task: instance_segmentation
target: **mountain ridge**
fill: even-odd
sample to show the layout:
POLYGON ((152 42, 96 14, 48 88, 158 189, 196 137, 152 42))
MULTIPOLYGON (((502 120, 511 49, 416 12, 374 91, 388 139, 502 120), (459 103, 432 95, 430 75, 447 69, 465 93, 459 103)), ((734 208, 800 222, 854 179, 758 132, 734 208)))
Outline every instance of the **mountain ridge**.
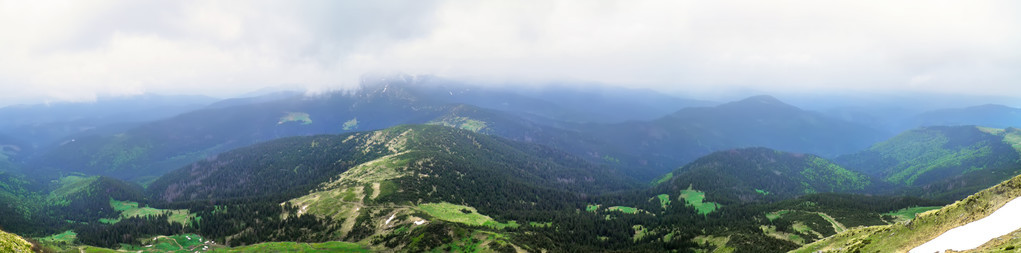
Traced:
MULTIPOLYGON (((927 212, 921 214, 910 222, 879 226, 867 227, 853 229, 803 247, 792 252, 825 252, 872 251, 888 252, 893 251, 905 252, 932 239, 946 231, 958 226, 980 219, 990 214, 1002 206, 1008 201, 1021 196, 1021 176, 1016 176, 940 209, 927 212)), ((1004 245, 988 245, 987 251, 996 251, 1005 249, 1004 245)), ((1020 246, 1018 241, 1012 241, 1015 245, 1020 246)), ((1009 241, 1001 243, 1012 243, 1009 241)))
POLYGON ((783 152, 765 148, 743 148, 716 152, 702 157, 672 172, 672 179, 657 185, 656 189, 676 191, 689 186, 725 199, 736 199, 740 201, 724 201, 723 204, 735 204, 758 201, 774 201, 793 198, 806 194, 819 193, 856 193, 874 192, 875 183, 870 177, 843 168, 815 155, 783 152))
POLYGON ((947 199, 954 199, 967 196, 972 192, 980 190, 1017 175, 1017 164, 1021 157, 1021 131, 1013 128, 1005 129, 995 129, 972 126, 941 126, 937 127, 925 127, 907 131, 888 140, 876 144, 864 151, 835 158, 837 163, 894 184, 910 187, 920 187, 912 194, 947 199))

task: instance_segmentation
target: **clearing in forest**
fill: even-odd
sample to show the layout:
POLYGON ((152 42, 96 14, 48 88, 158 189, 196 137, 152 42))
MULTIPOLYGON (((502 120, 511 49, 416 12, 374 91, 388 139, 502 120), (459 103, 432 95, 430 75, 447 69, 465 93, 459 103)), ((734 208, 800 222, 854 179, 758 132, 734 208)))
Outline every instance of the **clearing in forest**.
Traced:
POLYGON ((499 229, 506 227, 516 228, 520 225, 515 221, 510 221, 506 223, 501 223, 496 221, 490 217, 479 213, 475 208, 467 206, 459 205, 444 202, 442 203, 429 203, 420 205, 416 208, 435 218, 447 221, 479 226, 487 226, 499 229))
POLYGON ((288 112, 285 116, 281 117, 279 121, 278 120, 278 125, 283 124, 289 122, 299 122, 303 125, 308 125, 313 123, 308 113, 300 112, 288 112))
POLYGON ((692 206, 699 214, 706 215, 716 210, 721 207, 718 203, 712 202, 704 202, 705 194, 704 192, 693 190, 690 185, 689 188, 680 192, 679 200, 684 200, 687 206, 692 206))
POLYGON ((914 219, 918 214, 923 213, 928 211, 942 208, 942 206, 924 206, 920 207, 911 207, 889 212, 883 214, 886 215, 894 216, 896 222, 908 221, 914 219))
POLYGON ((108 224, 114 224, 123 219, 129 218, 154 216, 164 214, 169 214, 168 221, 172 223, 178 223, 186 226, 190 225, 192 220, 196 218, 196 215, 192 214, 186 209, 167 210, 148 207, 139 207, 138 202, 126 201, 119 201, 111 198, 110 200, 110 204, 116 211, 120 212, 120 216, 112 219, 106 218, 102 218, 98 221, 108 224))

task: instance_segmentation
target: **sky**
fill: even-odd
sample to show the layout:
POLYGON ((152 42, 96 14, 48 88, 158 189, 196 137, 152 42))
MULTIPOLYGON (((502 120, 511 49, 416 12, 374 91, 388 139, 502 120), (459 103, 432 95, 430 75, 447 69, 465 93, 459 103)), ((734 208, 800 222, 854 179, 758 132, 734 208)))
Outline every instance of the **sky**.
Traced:
POLYGON ((0 0, 0 105, 60 101, 89 101, 98 97, 149 93, 194 94, 228 97, 269 87, 317 92, 355 88, 366 73, 401 73, 431 75, 489 85, 520 85, 558 82, 601 83, 695 96, 709 96, 739 91, 844 93, 855 92, 878 93, 923 92, 977 95, 1021 96, 1021 3, 1014 1, 859 1, 641 1, 558 0, 480 1, 411 0, 407 1, 262 1, 219 1, 197 0, 169 1, 36 1, 0 0))

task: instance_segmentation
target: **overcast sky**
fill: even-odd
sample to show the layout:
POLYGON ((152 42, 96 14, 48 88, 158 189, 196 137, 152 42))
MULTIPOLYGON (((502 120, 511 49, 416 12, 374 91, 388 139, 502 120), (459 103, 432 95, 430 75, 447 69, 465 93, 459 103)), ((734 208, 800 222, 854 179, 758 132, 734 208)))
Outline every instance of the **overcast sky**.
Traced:
POLYGON ((0 0, 0 105, 65 100, 92 100, 95 96, 149 93, 203 94, 225 97, 268 87, 325 90, 355 87, 362 73, 394 72, 428 74, 483 83, 599 82, 697 96, 744 90, 771 92, 887 92, 926 91, 983 95, 1021 95, 1021 5, 1016 1, 760 1, 547 1, 292 1, 42 1, 0 0))

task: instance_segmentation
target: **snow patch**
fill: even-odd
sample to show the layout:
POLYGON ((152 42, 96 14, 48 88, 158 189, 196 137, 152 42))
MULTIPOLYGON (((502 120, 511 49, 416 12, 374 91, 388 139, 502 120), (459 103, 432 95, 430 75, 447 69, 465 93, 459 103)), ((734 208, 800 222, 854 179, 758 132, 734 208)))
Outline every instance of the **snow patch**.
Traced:
POLYGON ((911 253, 943 252, 947 249, 952 249, 958 251, 973 249, 995 238, 1005 235, 1021 228, 1021 219, 1017 215, 1021 210, 1021 198, 1015 198, 988 216, 981 219, 950 230, 946 232, 934 239, 911 250, 911 253))
POLYGON ((393 214, 386 220, 385 225, 387 225, 395 218, 396 214, 395 212, 394 214, 393 214))

